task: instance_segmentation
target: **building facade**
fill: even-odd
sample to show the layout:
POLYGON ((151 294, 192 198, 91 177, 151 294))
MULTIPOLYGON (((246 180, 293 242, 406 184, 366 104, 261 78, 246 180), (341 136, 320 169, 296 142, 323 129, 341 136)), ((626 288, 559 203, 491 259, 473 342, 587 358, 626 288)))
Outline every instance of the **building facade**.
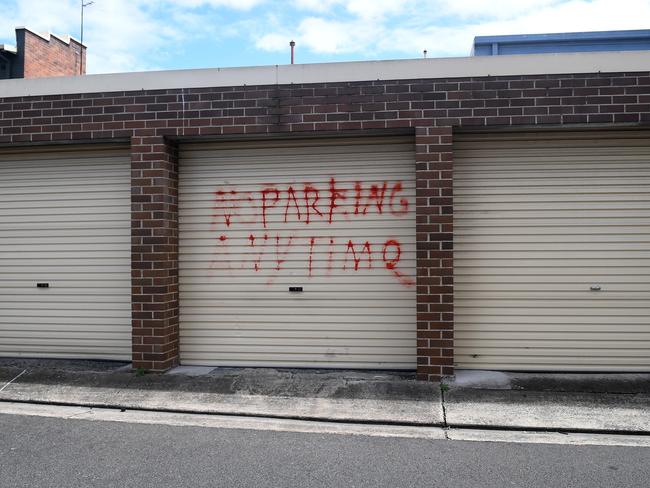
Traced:
POLYGON ((55 80, 12 80, 0 82, 0 265, 1 277, 0 355, 132 360, 134 367, 161 372, 179 363, 230 366, 320 367, 416 370, 419 380, 436 380, 457 368, 580 371, 650 371, 650 57, 646 52, 453 58, 101 75, 55 80))
POLYGON ((18 27, 16 31, 16 46, 0 45, 0 79, 53 77, 58 76, 72 76, 85 74, 85 67, 86 47, 74 38, 68 37, 61 37, 50 34, 39 34, 24 27, 18 27))
POLYGON ((539 34, 508 35, 490 36, 478 36, 474 38, 471 54, 475 56, 489 56, 519 54, 529 54, 579 52, 592 52, 646 50, 650 50, 650 29, 638 30, 610 31, 539 34))

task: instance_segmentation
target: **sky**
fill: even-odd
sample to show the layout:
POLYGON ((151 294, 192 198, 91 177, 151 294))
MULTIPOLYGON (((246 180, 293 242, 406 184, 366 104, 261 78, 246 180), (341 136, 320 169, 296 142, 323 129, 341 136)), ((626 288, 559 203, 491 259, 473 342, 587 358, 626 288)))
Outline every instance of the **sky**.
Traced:
MULTIPOLYGON (((94 73, 285 64, 289 62, 289 40, 296 41, 296 63, 417 58, 427 49, 429 57, 468 56, 474 36, 605 30, 650 29, 650 0, 291 0, 95 0, 85 11, 84 43, 88 46, 87 73, 94 73)), ((0 43, 15 44, 14 27, 23 25, 35 31, 80 37, 80 0, 0 0, 0 43)))

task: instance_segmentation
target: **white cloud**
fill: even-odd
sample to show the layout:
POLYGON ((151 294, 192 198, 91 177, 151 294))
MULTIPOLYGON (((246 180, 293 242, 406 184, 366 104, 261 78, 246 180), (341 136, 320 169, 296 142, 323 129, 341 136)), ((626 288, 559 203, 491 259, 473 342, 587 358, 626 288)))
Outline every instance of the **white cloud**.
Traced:
POLYGON ((362 19, 379 19, 391 14, 396 14, 404 11, 408 3, 406 0, 350 0, 346 2, 346 9, 354 15, 362 19))
POLYGON ((131 0, 113 0, 109 2, 98 2, 90 7, 93 11, 88 10, 86 14, 87 24, 87 35, 85 39, 88 48, 88 70, 105 72, 130 71, 149 69, 155 66, 153 59, 156 53, 172 41, 182 38, 182 32, 172 24, 168 25, 162 24, 149 14, 140 2, 131 0), (142 55, 148 52, 148 56, 142 55))
MULTIPOLYGON (((88 73, 142 70, 173 66, 175 57, 182 56, 186 45, 193 42, 194 49, 202 41, 237 39, 239 49, 250 39, 257 50, 272 52, 287 52, 290 39, 297 41, 301 60, 309 53, 346 58, 419 57, 426 48, 430 56, 461 56, 469 53, 474 35, 490 35, 646 28, 650 13, 650 0, 441 0, 295 0, 291 2, 272 2, 264 0, 96 0, 86 11, 85 41, 88 46, 88 73)), ((61 35, 69 34, 79 38, 79 0, 2 0, 5 4, 0 24, 0 42, 13 43, 13 28, 18 25, 25 25, 39 32, 48 31, 61 35)))
POLYGON ((268 51, 273 51, 277 52, 289 49, 289 41, 293 39, 290 35, 275 33, 270 33, 264 35, 256 40, 255 45, 260 49, 268 51))
POLYGON ((266 0, 172 0, 168 0, 168 3, 172 3, 178 6, 183 7, 196 8, 206 6, 215 8, 222 7, 241 10, 249 10, 261 4, 266 0))
POLYGON ((3 13, 0 17, 0 35, 7 36, 13 36, 14 28, 20 26, 28 27, 38 32, 53 32, 62 35, 68 33, 71 25, 76 25, 75 32, 78 32, 79 20, 79 14, 78 3, 67 0, 56 1, 34 0, 15 1, 15 5, 3 7, 3 13))
POLYGON ((476 26, 477 29, 494 35, 501 34, 541 33, 554 32, 574 32, 596 30, 619 30, 639 28, 647 28, 647 21, 650 17, 650 2, 646 0, 627 0, 623 3, 616 0, 574 0, 543 8, 528 10, 517 17, 506 21, 497 21, 476 26))
POLYGON ((360 45, 367 45, 372 36, 373 24, 358 23, 358 24, 325 20, 321 18, 307 18, 301 22, 298 28, 298 41, 301 46, 305 46, 312 51, 318 53, 342 53, 357 52, 360 45))
MULTIPOLYGON (((266 0, 163 0, 156 2, 145 0, 97 0, 85 9, 84 43, 88 46, 87 59, 87 73, 134 71, 161 68, 173 55, 173 48, 189 38, 238 36, 237 24, 220 26, 209 16, 196 14, 199 7, 207 7, 216 11, 231 9, 245 11, 261 4, 266 0)), ((0 21, 0 31, 8 43, 13 43, 12 36, 15 27, 24 25, 38 32, 50 32, 60 35, 70 35, 79 39, 80 14, 78 0, 12 0, 13 6, 6 6, 0 21)))
MULTIPOLYGON (((380 18, 392 13, 398 13, 407 8, 409 4, 409 0, 295 0, 295 4, 297 8, 322 14, 329 12, 335 7, 342 7, 351 14, 361 18, 371 19, 376 18, 380 18)), ((411 5, 418 2, 411 1, 411 5)))
POLYGON ((329 12, 334 6, 344 3, 343 0, 295 0, 295 5, 298 9, 321 13, 329 12))
POLYGON ((495 0, 491 1, 481 0, 440 0, 436 3, 436 7, 440 15, 447 16, 455 16, 463 19, 492 18, 513 18, 530 12, 534 10, 546 8, 551 6, 560 4, 567 0, 495 0))
MULTIPOLYGON (((482 0, 401 1, 397 0, 331 0, 326 2, 328 9, 335 3, 345 8, 351 15, 345 17, 324 13, 317 17, 307 17, 294 28, 299 46, 320 54, 336 54, 356 53, 362 58, 373 57, 382 53, 398 53, 410 57, 419 57, 426 48, 430 56, 463 56, 469 54, 474 37, 478 35, 497 35, 602 30, 647 29, 644 23, 650 16, 650 2, 646 0, 627 0, 622 10, 620 0, 496 0, 489 2, 482 0)), ((290 27, 278 26, 271 32, 261 35, 257 44, 260 49, 281 51, 286 48, 285 43, 278 40, 287 38, 285 32, 291 32, 290 27)), ((304 6, 312 5, 312 0, 298 0, 304 6)))
POLYGON ((631 8, 638 16, 629 14, 613 16, 615 2, 608 0, 572 0, 561 5, 536 8, 507 19, 500 18, 470 22, 455 26, 420 25, 409 28, 402 27, 393 29, 387 38, 378 41, 378 50, 389 50, 398 46, 398 51, 415 56, 420 55, 423 49, 427 49, 430 56, 461 56, 469 54, 474 36, 487 35, 502 35, 605 30, 620 30, 645 28, 641 19, 650 18, 650 3, 643 0, 627 0, 626 9, 631 8))
POLYGON ((381 36, 379 30, 383 29, 379 24, 356 21, 344 21, 328 20, 318 17, 310 17, 301 21, 293 34, 288 31, 265 34, 256 40, 256 46, 261 49, 269 51, 283 51, 288 49, 288 44, 291 39, 296 41, 298 49, 306 48, 314 53, 325 54, 337 54, 361 52, 370 49, 381 36))

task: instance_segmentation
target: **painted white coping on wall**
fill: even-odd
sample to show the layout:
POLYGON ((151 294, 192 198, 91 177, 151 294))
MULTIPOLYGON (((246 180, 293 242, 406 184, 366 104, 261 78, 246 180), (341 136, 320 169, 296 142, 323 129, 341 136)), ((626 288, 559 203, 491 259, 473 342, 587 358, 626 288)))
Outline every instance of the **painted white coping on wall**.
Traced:
POLYGON ((650 71, 650 51, 627 51, 619 52, 574 53, 469 57, 325 63, 226 68, 156 71, 29 79, 14 79, 0 81, 0 98, 68 94, 230 86, 290 84, 411 79, 581 73, 650 71))
POLYGON ((53 37, 64 43, 69 45, 71 41, 73 41, 85 47, 87 47, 86 45, 81 43, 78 39, 72 36, 68 35, 60 36, 56 34, 49 32, 41 33, 29 28, 25 26, 19 26, 15 28, 16 31, 21 30, 25 30, 31 32, 31 33, 40 37, 49 43, 52 37, 53 37))

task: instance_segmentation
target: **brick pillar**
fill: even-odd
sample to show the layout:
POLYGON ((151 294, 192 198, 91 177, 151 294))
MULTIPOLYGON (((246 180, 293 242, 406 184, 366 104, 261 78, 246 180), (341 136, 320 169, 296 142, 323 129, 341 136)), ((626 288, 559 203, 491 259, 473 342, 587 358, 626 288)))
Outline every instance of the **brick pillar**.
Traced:
POLYGON ((132 223, 132 351, 133 367, 154 371, 164 371, 178 364, 178 159, 177 148, 162 137, 133 137, 131 141, 132 223))
POLYGON ((452 131, 451 127, 421 127, 416 129, 416 195, 417 285, 417 377, 422 380, 437 381, 443 376, 453 375, 453 252, 452 131))

